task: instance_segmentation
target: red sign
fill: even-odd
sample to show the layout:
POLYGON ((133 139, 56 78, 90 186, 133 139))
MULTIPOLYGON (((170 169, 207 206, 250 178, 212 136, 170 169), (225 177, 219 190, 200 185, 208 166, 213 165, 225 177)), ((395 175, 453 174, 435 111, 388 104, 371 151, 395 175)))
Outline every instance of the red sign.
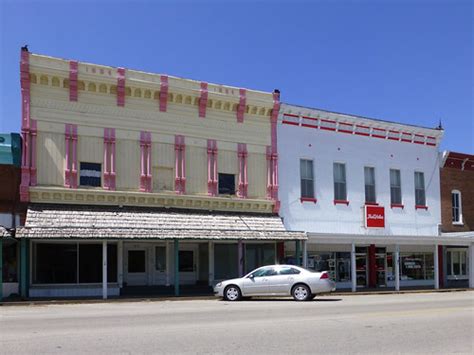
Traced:
POLYGON ((376 206, 366 205, 365 208, 365 224, 366 228, 384 228, 385 226, 385 214, 384 207, 380 206, 376 206))

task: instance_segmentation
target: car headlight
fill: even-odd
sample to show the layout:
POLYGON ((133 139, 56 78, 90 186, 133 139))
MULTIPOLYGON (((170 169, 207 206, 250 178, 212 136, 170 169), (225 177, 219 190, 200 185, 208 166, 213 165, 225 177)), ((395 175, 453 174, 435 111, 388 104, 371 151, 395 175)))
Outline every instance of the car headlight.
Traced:
POLYGON ((216 284, 216 288, 217 286, 218 288, 222 287, 222 282, 220 282, 216 284))

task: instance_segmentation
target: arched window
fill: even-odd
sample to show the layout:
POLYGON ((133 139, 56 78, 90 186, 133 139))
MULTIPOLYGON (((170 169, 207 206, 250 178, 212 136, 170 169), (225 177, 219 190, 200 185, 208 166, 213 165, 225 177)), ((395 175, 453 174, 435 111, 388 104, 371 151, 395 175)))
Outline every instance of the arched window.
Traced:
POLYGON ((451 194, 452 200, 452 223, 455 224, 463 224, 462 213, 462 209, 461 192, 458 190, 452 190, 451 194))

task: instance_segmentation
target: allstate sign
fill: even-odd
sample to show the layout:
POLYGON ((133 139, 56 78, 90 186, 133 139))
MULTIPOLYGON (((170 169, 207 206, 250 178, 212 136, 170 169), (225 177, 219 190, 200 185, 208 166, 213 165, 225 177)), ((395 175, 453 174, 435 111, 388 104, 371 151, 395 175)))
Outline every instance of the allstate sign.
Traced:
POLYGON ((366 205, 365 208, 365 227, 368 228, 385 228, 385 214, 384 207, 382 206, 376 206, 366 205))

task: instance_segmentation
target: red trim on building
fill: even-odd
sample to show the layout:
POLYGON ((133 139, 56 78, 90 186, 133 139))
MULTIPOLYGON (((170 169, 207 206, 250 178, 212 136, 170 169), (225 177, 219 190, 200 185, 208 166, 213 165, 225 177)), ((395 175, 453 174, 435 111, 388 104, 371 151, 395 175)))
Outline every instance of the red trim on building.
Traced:
POLYGON ((159 103, 159 108, 160 112, 166 112, 167 110, 168 91, 169 87, 168 82, 168 76, 166 75, 161 75, 160 78, 160 82, 159 103))
POLYGON ((410 144, 413 140, 413 134, 411 133, 406 132, 402 132, 401 137, 401 141, 404 142, 410 142, 410 144))
POLYGON ((178 194, 185 194, 186 177, 185 162, 185 137, 181 135, 176 135, 175 138, 175 192, 178 194))
POLYGON ((399 208, 404 209, 404 205, 402 204, 391 204, 391 208, 399 208))
POLYGON ((349 205, 349 201, 347 200, 340 200, 334 199, 333 201, 334 205, 341 204, 345 204, 347 206, 349 205))
POLYGON ((301 203, 308 202, 312 202, 316 204, 317 203, 317 199, 316 198, 306 197, 300 197, 300 201, 301 203))
POLYGON ((322 130, 336 131, 336 121, 332 120, 324 119, 320 119, 320 124, 319 128, 322 130), (332 128, 332 124, 334 125, 332 128))
POLYGON ((356 125, 354 134, 359 135, 366 136, 370 136, 370 127, 368 126, 360 125, 356 125), (359 128, 360 128, 364 130, 367 130, 367 132, 362 131, 362 132, 356 130, 359 128))
POLYGON ((388 139, 391 140, 399 141, 400 139, 400 132, 398 131, 393 130, 389 130, 388 135, 388 139), (398 136, 393 136, 395 134, 398 136))
POLYGON ((202 118, 206 117, 206 111, 208 99, 208 84, 205 82, 201 82, 200 86, 200 90, 199 109, 199 117, 203 117, 202 118))
POLYGON ((302 123, 301 124, 302 127, 314 128, 317 129, 318 127, 318 118, 311 117, 307 116, 301 116, 302 123))
POLYGON ((244 122, 244 115, 246 107, 246 90, 244 89, 239 89, 239 103, 237 109, 237 122, 242 123, 244 122))
POLYGON ((386 138, 387 131, 385 129, 373 128, 372 131, 372 137, 374 137, 384 139, 386 138))
POLYGON ((340 122, 338 126, 338 132, 346 133, 350 134, 354 133, 353 132, 354 125, 352 124, 344 123, 340 122), (347 128, 351 127, 350 128, 350 129, 347 128))
POLYGON ((70 101, 77 101, 78 99, 78 62, 72 60, 68 63, 70 64, 69 81, 69 97, 70 101))
POLYGON ((365 205, 370 206, 378 206, 379 204, 375 202, 365 202, 365 205))
POLYGON ((123 68, 118 68, 117 71, 117 105, 123 107, 125 104, 125 69, 123 68))
POLYGON ((424 205, 415 205, 415 209, 417 210, 419 209, 428 210, 428 206, 424 205))

